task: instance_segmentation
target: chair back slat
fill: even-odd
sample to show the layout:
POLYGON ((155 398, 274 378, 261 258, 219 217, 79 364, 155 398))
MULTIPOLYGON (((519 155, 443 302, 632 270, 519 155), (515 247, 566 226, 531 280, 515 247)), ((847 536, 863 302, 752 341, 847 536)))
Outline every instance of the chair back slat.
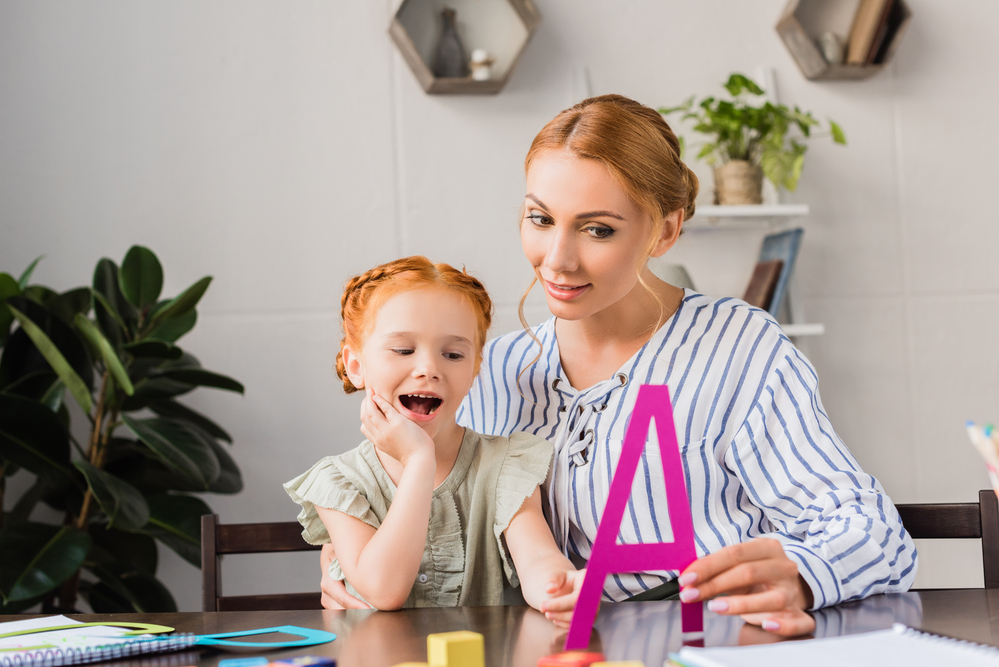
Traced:
POLYGON ((232 611, 322 609, 321 592, 307 593, 231 596, 222 596, 221 565, 221 555, 226 554, 268 553, 321 550, 321 546, 308 544, 301 536, 302 528, 298 522, 250 523, 246 524, 219 524, 217 515, 203 515, 201 526, 202 548, 202 611, 232 611))
POLYGON ((897 506, 903 524, 912 537, 916 539, 981 538, 981 527, 980 508, 978 503, 962 503, 960 504, 918 504, 897 506))

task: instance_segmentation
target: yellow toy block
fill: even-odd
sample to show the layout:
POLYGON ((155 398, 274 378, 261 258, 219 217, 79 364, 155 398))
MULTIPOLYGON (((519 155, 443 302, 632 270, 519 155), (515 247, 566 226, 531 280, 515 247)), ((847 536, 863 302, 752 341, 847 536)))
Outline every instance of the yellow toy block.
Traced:
POLYGON ((429 667, 485 667, 483 635, 469 631, 457 631, 446 633, 430 634, 427 639, 429 667))

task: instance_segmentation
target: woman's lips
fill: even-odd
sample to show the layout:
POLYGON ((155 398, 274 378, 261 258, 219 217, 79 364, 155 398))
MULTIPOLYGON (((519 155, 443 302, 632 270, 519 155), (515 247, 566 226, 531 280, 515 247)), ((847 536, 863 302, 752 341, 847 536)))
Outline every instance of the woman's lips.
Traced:
POLYGON ((574 286, 566 285, 560 286, 554 283, 548 281, 544 281, 547 293, 554 298, 563 301, 568 301, 578 297, 590 288, 590 284, 586 284, 578 286, 574 286))

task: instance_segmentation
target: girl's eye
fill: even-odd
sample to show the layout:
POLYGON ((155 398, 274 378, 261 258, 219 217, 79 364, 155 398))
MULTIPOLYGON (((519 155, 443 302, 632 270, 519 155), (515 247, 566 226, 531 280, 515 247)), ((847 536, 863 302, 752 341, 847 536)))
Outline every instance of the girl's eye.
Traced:
POLYGON ((531 212, 526 215, 526 219, 536 226, 546 226, 552 224, 552 220, 549 216, 536 212, 531 212))
POLYGON ((413 352, 413 350, 408 348, 393 348, 392 350, 395 354, 404 355, 411 355, 413 352))
POLYGON ((445 358, 456 361, 464 358, 464 355, 462 353, 454 352, 448 352, 444 354, 445 358))
POLYGON ((599 239, 603 239, 611 237, 616 232, 612 229, 604 226, 592 226, 585 228, 585 231, 592 236, 599 239))

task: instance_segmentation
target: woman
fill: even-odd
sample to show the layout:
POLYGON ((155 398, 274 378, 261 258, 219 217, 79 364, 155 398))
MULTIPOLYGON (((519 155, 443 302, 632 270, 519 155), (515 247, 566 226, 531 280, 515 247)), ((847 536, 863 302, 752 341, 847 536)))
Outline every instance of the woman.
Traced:
MULTIPOLYGON (((677 242, 684 221, 693 214, 698 181, 680 159, 677 138, 657 112, 622 96, 593 97, 559 114, 537 135, 526 158, 527 191, 520 228, 523 248, 554 316, 539 327, 499 337, 487 345, 481 373, 458 415, 458 422, 480 432, 505 435, 518 430, 538 434, 554 442, 556 454, 549 480, 550 518, 557 543, 579 567, 586 562, 639 385, 664 382, 670 388, 700 559, 683 571, 610 576, 603 591, 606 600, 657 599, 677 592, 684 601, 709 600, 709 610, 738 616, 786 637, 811 632, 815 622, 805 611, 877 593, 908 590, 916 571, 916 551, 891 502, 873 477, 864 473, 833 430, 819 400, 815 371, 767 314, 735 299, 713 299, 671 286, 652 275, 646 260, 661 256, 677 242)), ((670 534, 657 447, 647 447, 621 532, 621 542, 668 541, 670 534)), ((324 574, 324 602, 355 606, 324 574)), ((565 622, 569 612, 552 608, 548 617, 565 622)))

